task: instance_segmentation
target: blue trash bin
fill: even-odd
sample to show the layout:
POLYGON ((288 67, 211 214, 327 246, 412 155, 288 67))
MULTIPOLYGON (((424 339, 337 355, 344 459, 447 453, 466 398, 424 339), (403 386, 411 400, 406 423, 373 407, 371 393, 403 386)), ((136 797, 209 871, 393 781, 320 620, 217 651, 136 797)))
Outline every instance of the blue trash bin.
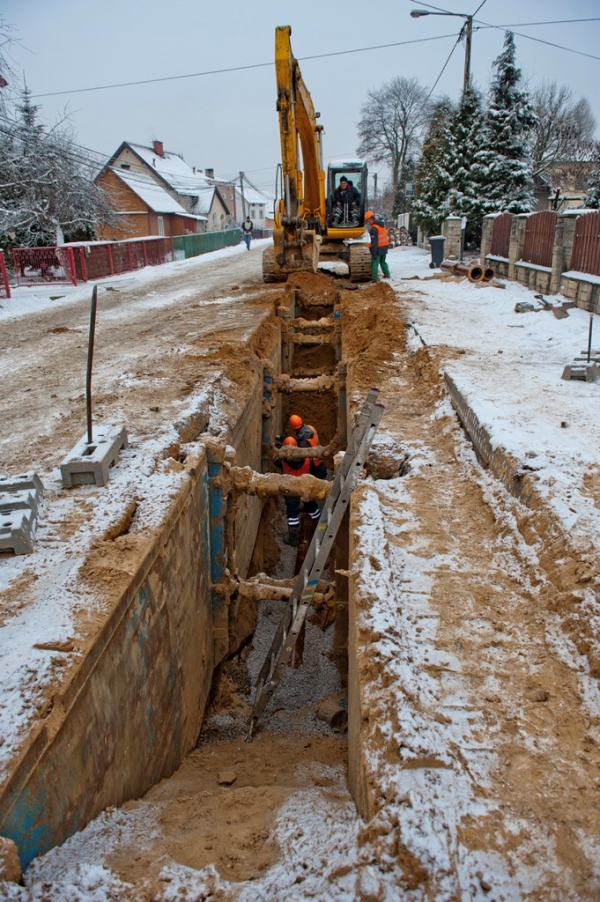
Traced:
POLYGON ((439 268, 444 259, 444 252, 445 236, 434 236, 429 238, 429 241, 431 249, 431 261, 429 265, 430 268, 439 268))

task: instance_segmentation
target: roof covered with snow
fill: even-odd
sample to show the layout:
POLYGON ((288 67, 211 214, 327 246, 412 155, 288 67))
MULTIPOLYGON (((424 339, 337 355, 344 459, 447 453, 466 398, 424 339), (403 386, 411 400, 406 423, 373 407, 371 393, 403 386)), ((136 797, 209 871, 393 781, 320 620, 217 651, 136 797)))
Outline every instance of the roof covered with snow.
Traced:
POLYGON ((228 184, 225 180, 207 177, 203 171, 196 171, 184 161, 182 157, 172 152, 165 152, 161 155, 157 154, 153 148, 127 142, 127 144, 148 166, 152 168, 178 193, 190 196, 198 196, 199 192, 217 184, 228 184))
POLYGON ((155 213, 171 213, 183 215, 188 215, 184 207, 175 200, 149 175, 119 168, 112 168, 113 173, 122 181, 155 213))

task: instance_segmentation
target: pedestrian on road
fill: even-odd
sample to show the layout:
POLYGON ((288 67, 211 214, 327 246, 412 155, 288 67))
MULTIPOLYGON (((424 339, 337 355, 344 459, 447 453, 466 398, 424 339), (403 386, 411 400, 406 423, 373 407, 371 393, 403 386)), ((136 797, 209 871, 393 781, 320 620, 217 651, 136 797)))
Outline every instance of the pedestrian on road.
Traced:
POLYGON ((250 246, 252 237, 253 229, 253 223, 248 215, 246 219, 242 225, 242 229, 243 237, 245 243, 248 251, 250 250, 250 246))
MULTIPOLYGON (((299 541, 301 498, 296 496, 284 496, 286 508, 288 525, 288 537, 284 540, 288 545, 297 546, 299 541)), ((281 468, 285 475, 300 476, 310 474, 310 461, 305 458, 298 460, 275 460, 274 465, 281 468)), ((319 520, 320 512, 317 502, 312 499, 304 503, 303 511, 309 514, 312 520, 319 520)), ((299 447, 299 443, 291 436, 284 439, 283 446, 299 447)), ((309 447, 308 443, 304 442, 300 447, 309 447)))
POLYGON ((390 278, 390 273, 386 258, 389 245, 389 239, 387 231, 384 225, 378 223, 375 218, 375 214, 371 211, 365 212, 365 218, 371 242, 370 249, 372 257, 372 265, 371 270, 372 278, 372 282, 378 282, 379 278, 378 272, 380 264, 384 278, 390 278))
MULTIPOLYGON (((289 419, 289 426, 295 432, 295 436, 299 446, 302 447, 302 443, 305 442, 311 447, 317 447, 319 444, 319 439, 317 431, 314 427, 304 423, 301 417, 293 413, 289 419)), ((324 463, 320 460, 316 459, 310 459, 310 474, 318 478, 323 479, 327 479, 327 470, 324 463)))

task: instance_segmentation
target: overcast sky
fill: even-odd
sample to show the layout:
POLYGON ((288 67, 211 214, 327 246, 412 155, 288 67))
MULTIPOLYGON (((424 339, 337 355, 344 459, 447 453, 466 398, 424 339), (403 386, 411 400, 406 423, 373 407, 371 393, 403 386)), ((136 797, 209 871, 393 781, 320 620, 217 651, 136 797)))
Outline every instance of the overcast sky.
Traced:
MULTIPOLYGON (((280 158, 273 59, 275 25, 292 25, 292 49, 297 58, 369 48, 358 52, 301 61, 302 73, 325 128, 324 149, 326 159, 356 154, 356 124, 368 91, 397 76, 415 76, 425 85, 432 86, 451 51, 462 22, 458 18, 435 16, 413 19, 409 12, 420 5, 409 0, 246 0, 106 0, 89 4, 76 0, 0 0, 0 14, 14 29, 20 43, 11 47, 13 69, 22 82, 23 72, 43 122, 54 122, 67 109, 78 143, 108 156, 125 140, 143 144, 162 139, 166 150, 181 153, 190 166, 214 168, 217 176, 230 177, 243 169, 259 187, 273 188, 274 168, 280 158), (258 68, 75 94, 75 90, 245 66, 258 68), (379 45, 420 42, 384 48, 379 45), (58 96, 38 96, 61 91, 58 96)), ((574 53, 516 35, 517 61, 531 85, 549 79, 570 85, 576 95, 587 97, 600 124, 600 21, 536 26, 520 24, 600 16, 600 0, 486 0, 475 18, 489 25, 514 25, 513 31, 579 51, 574 53)), ((473 38, 472 71, 476 84, 487 87, 492 63, 503 47, 503 29, 479 27, 473 38)), ((458 45, 434 92, 458 98, 462 84, 464 46, 458 45)), ((453 12, 474 13, 481 0, 434 0, 434 5, 453 12)))

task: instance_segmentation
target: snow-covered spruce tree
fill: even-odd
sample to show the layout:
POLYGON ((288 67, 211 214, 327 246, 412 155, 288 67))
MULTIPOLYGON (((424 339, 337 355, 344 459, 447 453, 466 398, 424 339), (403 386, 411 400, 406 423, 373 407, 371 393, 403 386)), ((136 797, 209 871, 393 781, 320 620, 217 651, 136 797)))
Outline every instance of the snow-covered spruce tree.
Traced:
POLYGON ((444 168, 448 175, 450 186, 442 201, 440 210, 444 218, 451 215, 467 216, 466 244, 477 243, 480 237, 482 221, 486 211, 485 199, 478 178, 478 171, 475 163, 480 147, 484 118, 480 96, 473 87, 469 86, 464 92, 458 108, 454 113, 444 131, 444 168))
POLYGON ((63 126, 47 130, 37 122, 37 107, 31 103, 30 92, 25 88, 13 117, 4 120, 0 136, 0 247, 55 245, 61 230, 67 240, 94 238, 96 225, 101 222, 112 222, 115 216, 103 194, 93 183, 94 165, 73 142, 63 126))
POLYGON ((600 142, 596 142, 593 153, 593 159, 594 169, 591 171, 587 185, 587 193, 584 204, 586 208, 596 209, 600 209, 600 142))
POLYGON ((415 198, 412 204, 411 211, 418 226, 428 235, 438 234, 444 217, 442 206, 451 185, 450 175, 446 168, 446 126, 454 111, 454 106, 448 98, 444 98, 435 104, 428 132, 424 141, 421 159, 417 168, 415 184, 415 198))
POLYGON ((517 68, 514 38, 512 32, 507 32, 503 51, 494 63, 495 71, 490 90, 489 103, 482 135, 481 148, 476 157, 472 173, 481 187, 485 212, 503 212, 520 213, 529 212, 533 205, 532 162, 529 149, 530 133, 535 123, 535 114, 527 92, 521 88, 521 70, 517 68))

